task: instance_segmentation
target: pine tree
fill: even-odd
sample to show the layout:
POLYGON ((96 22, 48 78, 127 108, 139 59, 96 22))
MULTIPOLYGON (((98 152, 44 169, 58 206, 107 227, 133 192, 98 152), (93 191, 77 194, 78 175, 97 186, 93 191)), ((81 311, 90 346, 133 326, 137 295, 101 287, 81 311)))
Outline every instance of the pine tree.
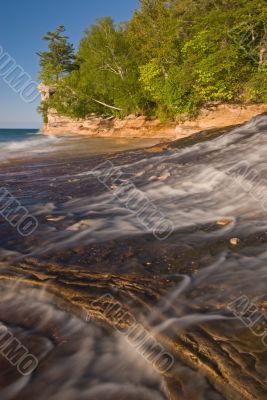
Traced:
POLYGON ((61 34, 65 32, 65 27, 61 25, 56 28, 55 32, 48 32, 43 38, 43 40, 48 42, 48 47, 49 51, 45 52, 40 52, 36 54, 40 57, 40 64, 41 70, 39 74, 39 78, 46 84, 52 84, 56 83, 66 74, 78 68, 74 51, 74 46, 68 42, 68 37, 61 34))

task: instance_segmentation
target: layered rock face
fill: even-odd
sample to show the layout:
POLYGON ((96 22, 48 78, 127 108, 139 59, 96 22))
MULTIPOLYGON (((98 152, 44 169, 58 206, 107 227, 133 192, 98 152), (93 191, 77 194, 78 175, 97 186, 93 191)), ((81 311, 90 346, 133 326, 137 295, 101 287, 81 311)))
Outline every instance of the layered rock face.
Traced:
MULTIPOLYGON (((146 138, 161 138, 173 140, 185 137, 202 130, 217 128, 239 124, 246 122, 257 115, 267 111, 267 104, 254 104, 248 105, 226 104, 212 104, 210 107, 202 110, 197 118, 191 119, 186 116, 180 117, 179 121, 164 123, 157 119, 150 119, 144 116, 140 116, 130 115, 123 119, 101 116, 94 114, 90 114, 86 119, 73 119, 69 117, 59 115, 55 109, 49 109, 48 116, 48 123, 44 125, 43 132, 47 134, 54 134, 58 135, 71 134, 87 135, 97 137, 126 137, 131 138, 135 137, 146 138)), ((41 95, 43 101, 47 101, 57 90, 53 87, 48 87, 41 84, 39 88, 41 95)))
POLYGON ((143 116, 138 117, 131 115, 124 119, 120 119, 111 117, 104 117, 95 115, 91 115, 84 119, 75 120, 68 117, 59 116, 55 109, 50 109, 48 116, 48 124, 45 124, 42 132, 54 134, 76 134, 93 136, 98 137, 132 137, 168 138, 175 139, 176 135, 175 131, 176 127, 175 123, 164 124, 157 120, 149 120, 143 116))

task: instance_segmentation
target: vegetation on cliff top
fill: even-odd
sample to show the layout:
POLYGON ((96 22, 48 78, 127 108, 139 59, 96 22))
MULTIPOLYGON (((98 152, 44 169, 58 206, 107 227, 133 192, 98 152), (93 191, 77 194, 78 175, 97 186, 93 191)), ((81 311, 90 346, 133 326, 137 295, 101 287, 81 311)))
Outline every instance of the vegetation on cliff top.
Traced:
POLYGON ((57 91, 47 104, 41 105, 40 110, 44 112, 48 106, 54 107, 60 114, 75 117, 84 117, 91 113, 124 116, 131 113, 157 116, 163 119, 173 118, 182 113, 195 114, 203 106, 211 102, 267 102, 267 5, 265 0, 140 0, 140 7, 134 14, 131 20, 125 23, 116 24, 108 17, 100 19, 85 31, 76 55, 67 37, 62 35, 64 28, 60 26, 54 33, 49 32, 45 38, 49 43, 49 52, 40 53, 40 77, 45 84, 57 86, 57 91))

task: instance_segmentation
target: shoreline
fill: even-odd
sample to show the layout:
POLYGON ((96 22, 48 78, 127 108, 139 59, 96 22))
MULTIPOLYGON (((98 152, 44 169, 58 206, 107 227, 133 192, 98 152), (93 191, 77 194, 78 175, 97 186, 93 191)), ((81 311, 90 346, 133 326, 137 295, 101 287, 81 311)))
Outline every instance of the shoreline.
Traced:
POLYGON ((82 119, 76 120, 69 117, 59 116, 55 110, 50 109, 48 115, 48 121, 41 130, 42 134, 59 136, 76 135, 91 137, 138 138, 149 138, 169 140, 176 140, 181 138, 185 138, 200 131, 226 127, 245 123, 254 117, 267 111, 267 104, 250 104, 246 105, 230 104, 218 104, 202 110, 197 118, 191 120, 187 117, 181 117, 179 122, 162 122, 157 119, 151 120, 144 116, 138 116, 130 115, 124 119, 112 118, 107 118, 95 115, 91 115, 86 119, 82 119))

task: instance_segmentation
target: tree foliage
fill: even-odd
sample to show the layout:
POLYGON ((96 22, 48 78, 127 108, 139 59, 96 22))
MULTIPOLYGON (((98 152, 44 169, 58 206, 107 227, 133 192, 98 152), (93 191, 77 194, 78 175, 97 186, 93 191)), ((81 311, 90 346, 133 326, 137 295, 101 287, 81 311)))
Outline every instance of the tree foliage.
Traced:
POLYGON ((58 28, 56 32, 48 34, 45 40, 49 40, 50 53, 39 53, 41 57, 41 76, 44 80, 57 82, 57 92, 49 102, 61 113, 75 117, 84 117, 91 113, 123 116, 131 113, 173 118, 182 113, 196 114, 203 105, 212 102, 267 102, 267 5, 265 0, 141 0, 139 9, 135 12, 131 20, 123 24, 116 24, 108 17, 100 19, 85 31, 75 58, 72 46, 68 44, 66 37, 61 35, 63 31, 58 28))
POLYGON ((58 26, 54 32, 48 32, 43 38, 43 40, 48 42, 48 51, 42 52, 37 53, 40 59, 40 65, 41 69, 39 74, 39 78, 45 83, 54 83, 59 81, 66 74, 79 67, 75 63, 76 58, 73 45, 68 42, 68 37, 61 34, 65 32, 65 26, 58 26))

